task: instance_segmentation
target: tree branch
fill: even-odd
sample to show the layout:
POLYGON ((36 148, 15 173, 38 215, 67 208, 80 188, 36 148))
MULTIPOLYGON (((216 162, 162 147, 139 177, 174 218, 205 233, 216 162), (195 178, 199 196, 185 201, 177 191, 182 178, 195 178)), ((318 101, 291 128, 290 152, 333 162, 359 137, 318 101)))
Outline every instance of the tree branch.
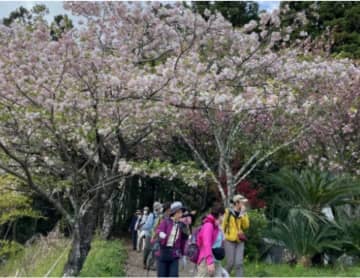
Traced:
POLYGON ((210 173, 213 180, 216 184, 223 200, 226 200, 226 196, 224 191, 221 185, 221 183, 206 162, 199 153, 196 149, 186 137, 180 129, 179 132, 180 135, 189 147, 193 152, 205 169, 210 173))

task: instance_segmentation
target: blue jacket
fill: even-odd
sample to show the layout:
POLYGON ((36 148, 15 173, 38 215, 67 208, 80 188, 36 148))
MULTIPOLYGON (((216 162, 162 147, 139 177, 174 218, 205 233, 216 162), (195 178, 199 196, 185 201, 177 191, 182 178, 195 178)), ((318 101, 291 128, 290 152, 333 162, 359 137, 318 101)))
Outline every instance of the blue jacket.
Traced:
POLYGON ((152 229, 155 222, 155 217, 153 213, 150 213, 147 218, 145 223, 142 227, 142 230, 151 232, 152 229))

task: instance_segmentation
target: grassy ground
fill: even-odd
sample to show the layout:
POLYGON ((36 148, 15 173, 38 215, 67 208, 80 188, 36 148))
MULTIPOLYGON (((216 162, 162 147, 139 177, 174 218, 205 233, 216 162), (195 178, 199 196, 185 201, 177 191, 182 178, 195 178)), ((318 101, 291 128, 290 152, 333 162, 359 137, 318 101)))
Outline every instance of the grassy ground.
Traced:
POLYGON ((43 238, 42 240, 24 249, 9 259, 4 265, 0 265, 0 276, 43 276, 47 274, 50 276, 61 276, 67 258, 67 254, 69 250, 69 240, 65 239, 50 239, 43 238))
MULTIPOLYGON (((6 264, 0 266, 0 276, 46 276, 61 276, 67 257, 70 247, 68 239, 44 239, 26 248, 15 256, 11 257, 6 264)), ((125 265, 128 254, 121 240, 102 241, 96 238, 93 242, 92 247, 80 274, 81 277, 125 276, 125 265)), ((308 276, 317 277, 321 276, 332 277, 339 276, 354 277, 360 277, 360 265, 353 267, 345 268, 335 267, 315 267, 305 268, 301 266, 277 265, 272 265, 261 263, 245 262, 245 275, 249 277, 268 277, 272 276, 281 277, 304 277, 308 276)), ((131 261, 135 258, 128 258, 131 261)), ((141 264, 137 263, 141 269, 141 264)))
POLYGON ((337 276, 356 277, 360 276, 360 265, 352 267, 347 268, 333 267, 313 267, 305 268, 299 265, 293 266, 283 264, 279 265, 273 265, 262 263, 249 262, 245 264, 245 275, 251 277, 267 277, 274 276, 278 277, 313 276, 311 277, 321 276, 332 277, 337 276))
POLYGON ((124 268, 127 257, 127 253, 120 240, 102 241, 104 240, 96 240, 92 243, 92 247, 80 274, 81 277, 92 277, 125 276, 125 268, 124 268))
MULTIPOLYGON (((62 276, 63 270, 67 259, 67 255, 70 249, 69 239, 55 239, 49 240, 44 238, 31 246, 27 247, 16 255, 10 258, 4 265, 0 265, 0 277, 5 276, 43 276, 47 275, 53 277, 57 277, 62 276)), ((116 276, 125 276, 125 271, 126 252, 120 240, 104 241, 96 239, 92 242, 92 247, 79 276, 85 277, 116 276)))

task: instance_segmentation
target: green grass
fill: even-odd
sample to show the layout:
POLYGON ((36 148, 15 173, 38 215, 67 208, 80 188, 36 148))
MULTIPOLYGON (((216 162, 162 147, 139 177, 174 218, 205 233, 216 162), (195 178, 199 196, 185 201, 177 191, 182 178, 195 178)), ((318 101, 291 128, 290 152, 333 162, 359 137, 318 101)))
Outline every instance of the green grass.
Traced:
POLYGON ((92 277, 125 276, 125 268, 124 268, 127 257, 127 253, 121 241, 117 240, 105 241, 97 239, 93 241, 91 249, 80 274, 81 277, 92 277))
MULTIPOLYGON (((5 276, 34 276, 41 277, 48 273, 53 265, 54 267, 48 276, 57 277, 62 276, 64 267, 67 260, 67 255, 70 250, 70 239, 53 239, 51 240, 43 239, 24 249, 12 257, 4 264, 0 266, 0 277, 5 276)), ((125 276, 125 263, 127 256, 126 251, 123 247, 121 240, 106 241, 95 239, 92 244, 92 247, 86 260, 82 270, 80 276, 85 277, 125 276)))
POLYGON ((305 276, 310 276, 314 277, 319 276, 328 276, 326 277, 342 276, 353 277, 360 276, 360 265, 352 267, 345 268, 335 267, 327 266, 329 267, 313 267, 305 268, 299 265, 292 266, 285 264, 267 264, 263 263, 247 262, 245 265, 245 276, 254 277, 266 277, 273 276, 282 277, 305 276))
POLYGON ((12 257, 3 265, 0 265, 0 276, 43 276, 50 271, 49 276, 61 276, 65 265, 69 249, 69 240, 65 239, 48 240, 44 239, 24 249, 12 257))

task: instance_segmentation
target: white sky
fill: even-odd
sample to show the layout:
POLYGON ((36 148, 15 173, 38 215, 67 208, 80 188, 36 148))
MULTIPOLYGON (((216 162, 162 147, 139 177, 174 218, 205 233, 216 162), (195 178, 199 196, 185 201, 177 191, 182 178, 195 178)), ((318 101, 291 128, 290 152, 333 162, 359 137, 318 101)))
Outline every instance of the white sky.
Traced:
MULTIPOLYGON (((36 4, 45 4, 48 9, 49 9, 49 13, 46 17, 47 21, 51 21, 55 15, 67 13, 63 8, 63 1, 4 1, 0 0, 0 19, 7 16, 18 7, 22 6, 29 10, 36 4)), ((269 11, 273 10, 279 6, 280 1, 258 1, 261 11, 263 9, 269 11)), ((76 25, 76 18, 69 15, 76 25)))

